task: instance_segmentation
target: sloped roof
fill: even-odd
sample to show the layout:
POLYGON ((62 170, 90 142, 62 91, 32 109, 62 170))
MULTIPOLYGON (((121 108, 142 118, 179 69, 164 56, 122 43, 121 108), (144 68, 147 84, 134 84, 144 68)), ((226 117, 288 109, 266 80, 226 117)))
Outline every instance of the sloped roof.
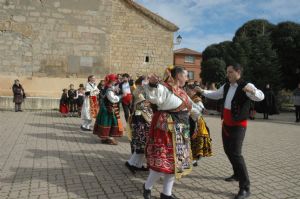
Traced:
POLYGON ((175 32, 180 29, 174 24, 158 15, 149 10, 137 3, 132 0, 122 0, 124 1, 134 8, 138 11, 145 15, 145 16, 149 18, 155 22, 162 26, 168 30, 175 32))
POLYGON ((202 53, 198 52, 199 51, 192 50, 188 48, 183 48, 175 50, 174 49, 174 54, 183 54, 194 55, 198 55, 202 56, 202 53))

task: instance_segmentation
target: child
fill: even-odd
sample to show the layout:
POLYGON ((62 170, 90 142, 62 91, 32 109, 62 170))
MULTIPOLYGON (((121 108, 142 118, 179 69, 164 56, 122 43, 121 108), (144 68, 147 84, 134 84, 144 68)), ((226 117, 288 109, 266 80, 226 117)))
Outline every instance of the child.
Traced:
MULTIPOLYGON (((201 157, 207 157, 212 156, 211 145, 211 140, 209 130, 202 116, 203 115, 193 115, 191 112, 190 119, 190 130, 191 144, 193 159, 193 166, 198 166, 198 159, 199 161, 201 157)), ((205 110, 201 97, 197 95, 197 94, 194 88, 194 85, 189 85, 187 89, 187 93, 194 103, 199 105, 202 109, 203 110, 205 110)))
POLYGON ((63 117, 67 117, 69 111, 68 108, 68 91, 67 89, 63 89, 63 91, 60 101, 60 108, 59 110, 63 117))
POLYGON ((73 115, 74 117, 74 113, 77 112, 77 102, 76 104, 77 93, 75 89, 74 90, 74 85, 72 84, 70 84, 70 89, 68 91, 69 105, 69 109, 72 117, 73 115))
POLYGON ((78 89, 77 92, 77 100, 76 98, 77 104, 78 116, 81 117, 81 113, 82 107, 84 100, 85 92, 84 85, 82 84, 80 84, 78 89))

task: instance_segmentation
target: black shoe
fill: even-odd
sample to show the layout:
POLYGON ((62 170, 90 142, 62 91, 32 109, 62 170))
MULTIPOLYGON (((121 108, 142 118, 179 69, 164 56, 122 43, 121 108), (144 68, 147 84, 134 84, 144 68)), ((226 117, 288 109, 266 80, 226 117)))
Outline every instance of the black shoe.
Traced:
POLYGON ((248 189, 249 190, 244 189, 240 189, 238 193, 235 197, 234 199, 244 199, 250 196, 250 190, 248 189))
POLYGON ((166 195, 162 193, 160 195, 160 199, 179 199, 173 195, 169 196, 166 195))
POLYGON ((238 178, 234 175, 233 175, 229 177, 224 179, 225 181, 230 182, 234 181, 238 181, 238 178))
POLYGON ((145 189, 145 184, 143 184, 143 195, 144 199, 151 199, 151 190, 149 190, 145 189))
POLYGON ((125 165, 132 173, 133 174, 137 173, 136 172, 136 171, 135 167, 129 164, 127 160, 125 164, 125 165))
POLYGON ((193 166, 196 167, 198 166, 198 162, 197 161, 193 163, 193 166))
POLYGON ((93 131, 90 129, 86 128, 81 125, 80 129, 81 127, 81 130, 86 131, 93 131))
POLYGON ((135 167, 135 170, 142 171, 149 171, 149 168, 148 167, 142 166, 141 168, 135 167))

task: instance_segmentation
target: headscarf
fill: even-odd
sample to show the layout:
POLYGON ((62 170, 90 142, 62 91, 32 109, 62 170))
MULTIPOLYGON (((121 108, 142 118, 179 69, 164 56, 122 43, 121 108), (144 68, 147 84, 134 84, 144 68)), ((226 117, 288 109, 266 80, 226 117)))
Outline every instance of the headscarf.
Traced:
POLYGON ((117 81, 118 78, 117 75, 113 74, 108 74, 110 75, 106 75, 105 80, 105 84, 106 86, 110 83, 109 82, 113 81, 117 81))

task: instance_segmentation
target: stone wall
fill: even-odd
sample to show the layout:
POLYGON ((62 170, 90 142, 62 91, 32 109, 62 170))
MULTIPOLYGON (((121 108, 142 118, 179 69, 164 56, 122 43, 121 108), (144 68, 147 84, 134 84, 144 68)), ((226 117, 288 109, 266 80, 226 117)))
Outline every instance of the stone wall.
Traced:
POLYGON ((76 4, 73 0, 55 0, 51 1, 41 0, 0 0, 0 47, 0 68, 1 74, 24 76, 38 76, 67 77, 71 76, 84 77, 89 74, 96 73, 107 73, 106 66, 110 65, 107 58, 109 54, 109 29, 111 22, 111 1, 103 0, 89 0, 88 3, 84 0, 76 0, 76 4))
MULTIPOLYGON (((27 97, 22 104, 22 109, 27 110, 42 110, 59 109, 59 101, 61 101, 57 98, 36 97, 35 97, 27 97)), ((13 102, 13 97, 11 96, 0 96, 0 110, 14 110, 15 105, 13 102)))
MULTIPOLYGON (((0 80, 6 82, 1 78, 11 77, 9 81, 16 78, 25 79, 31 85, 39 85, 36 78, 44 78, 44 84, 50 84, 50 89, 46 97, 57 97, 57 86, 51 87, 52 82, 48 78, 58 78, 65 79, 84 78, 93 73, 99 78, 103 78, 106 73, 120 73, 127 72, 133 75, 154 72, 160 74, 168 64, 172 64, 172 58, 173 32, 148 17, 125 0, 25 0, 0 0, 0 80), (144 62, 147 56, 150 62, 144 62)), ((40 85, 40 90, 35 90, 33 96, 44 96, 43 85, 40 85)), ((6 94, 2 92, 8 85, 10 88, 12 81, 0 86, 0 95, 6 94)), ((62 89, 67 85, 61 85, 62 89)))
POLYGON ((173 33, 162 26, 153 21, 148 19, 145 15, 141 14, 139 10, 133 9, 127 4, 124 1, 114 0, 112 11, 112 24, 111 47, 111 51, 112 71, 116 70, 122 72, 127 72, 133 74, 144 74, 154 72, 161 74, 168 65, 172 64, 173 54, 172 47, 173 49, 173 33), (149 59, 149 62, 144 62, 147 55, 149 59))

